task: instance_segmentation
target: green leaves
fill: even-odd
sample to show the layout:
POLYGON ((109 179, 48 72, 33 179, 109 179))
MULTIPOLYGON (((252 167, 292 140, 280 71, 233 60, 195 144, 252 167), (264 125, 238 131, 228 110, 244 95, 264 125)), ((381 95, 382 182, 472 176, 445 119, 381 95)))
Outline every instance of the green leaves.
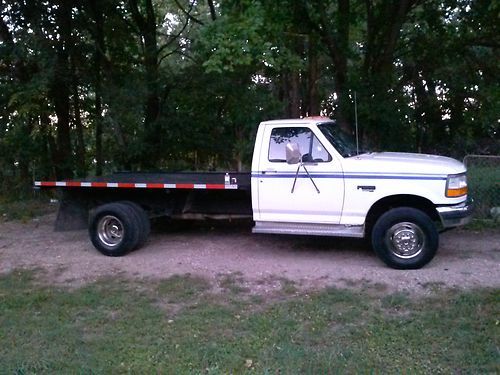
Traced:
MULTIPOLYGON (((492 2, 447 0, 426 2, 339 0, 285 0, 277 2, 258 0, 226 0, 217 2, 213 18, 207 1, 166 1, 137 1, 137 10, 144 21, 149 18, 149 28, 140 28, 129 1, 117 0, 94 0, 76 4, 71 9, 66 43, 62 43, 57 0, 24 2, 6 0, 1 12, 0 57, 0 164, 0 186, 6 174, 18 180, 23 165, 25 176, 47 177, 57 165, 59 118, 56 114, 56 102, 70 104, 65 113, 68 119, 71 154, 64 161, 76 171, 77 147, 83 138, 84 165, 94 166, 99 146, 105 171, 143 167, 196 169, 244 166, 250 163, 253 139, 257 123, 264 119, 303 116, 321 113, 338 119, 348 129, 354 122, 354 91, 357 95, 359 128, 362 134, 380 148, 445 153, 483 152, 498 153, 498 105, 500 94, 498 87, 498 3, 492 2), (60 53, 68 53, 68 65, 60 79, 68 90, 51 90, 60 53), (150 37, 146 54, 146 34, 150 37)), ((31 184, 26 177, 22 184, 31 184)))
POLYGON ((289 68, 293 68, 301 65, 301 59, 290 47, 290 39, 294 39, 290 32, 293 26, 289 21, 290 14, 286 7, 274 7, 267 2, 255 1, 240 1, 235 4, 223 6, 223 15, 203 30, 200 43, 202 51, 208 56, 203 64, 207 72, 216 72, 220 73, 225 71, 234 72, 240 67, 249 68, 255 71, 270 69, 276 72, 289 68))

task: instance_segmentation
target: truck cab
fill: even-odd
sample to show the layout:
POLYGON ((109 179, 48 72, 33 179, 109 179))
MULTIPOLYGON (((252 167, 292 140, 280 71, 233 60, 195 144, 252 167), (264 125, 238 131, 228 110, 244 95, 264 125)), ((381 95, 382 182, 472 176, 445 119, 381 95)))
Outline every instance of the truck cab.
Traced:
POLYGON ((472 208, 467 195, 466 167, 460 162, 443 156, 387 152, 377 153, 358 153, 349 135, 344 133, 330 118, 314 118, 266 121, 260 124, 257 134, 252 164, 251 181, 253 216, 255 223, 254 232, 355 237, 369 237, 376 253, 390 266, 396 268, 420 268, 432 259, 438 247, 438 231, 464 224, 469 221, 472 208))

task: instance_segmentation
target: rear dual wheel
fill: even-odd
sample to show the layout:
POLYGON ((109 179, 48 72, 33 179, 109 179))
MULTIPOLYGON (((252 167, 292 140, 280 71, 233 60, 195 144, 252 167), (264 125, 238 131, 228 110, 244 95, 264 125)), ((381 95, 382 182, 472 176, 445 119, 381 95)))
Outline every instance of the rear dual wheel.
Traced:
POLYGON ((146 241, 151 231, 150 222, 148 215, 144 209, 138 204, 134 202, 128 201, 118 202, 129 206, 133 209, 136 219, 139 224, 139 237, 138 242, 135 248, 141 247, 146 241))
POLYGON ((95 210, 91 217, 89 229, 90 238, 95 248, 105 255, 110 256, 121 256, 144 244, 150 231, 150 226, 149 219, 145 211, 138 205, 132 202, 122 201, 102 205, 95 210))

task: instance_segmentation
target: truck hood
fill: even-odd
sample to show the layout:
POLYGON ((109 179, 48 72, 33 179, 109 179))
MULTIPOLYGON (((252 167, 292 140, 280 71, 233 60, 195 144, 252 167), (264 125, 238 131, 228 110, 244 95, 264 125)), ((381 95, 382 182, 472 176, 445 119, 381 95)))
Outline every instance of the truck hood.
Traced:
POLYGON ((344 159, 344 172, 362 172, 375 171, 379 173, 414 174, 422 174, 443 175, 463 173, 466 169, 463 163, 451 158, 435 155, 408 153, 386 152, 369 153, 344 159))

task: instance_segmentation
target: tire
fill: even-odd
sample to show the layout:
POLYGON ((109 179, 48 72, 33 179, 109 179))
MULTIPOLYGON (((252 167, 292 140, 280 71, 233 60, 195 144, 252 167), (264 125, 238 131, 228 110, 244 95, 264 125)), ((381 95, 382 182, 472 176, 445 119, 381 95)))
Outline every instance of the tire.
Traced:
POLYGON ((408 207, 401 207, 392 209, 380 216, 374 226, 371 235, 373 249, 380 259, 390 267, 397 269, 417 269, 422 267, 431 261, 436 254, 439 244, 439 235, 436 226, 429 216, 420 210, 408 207))
POLYGON ((138 242, 134 249, 140 248, 146 241, 151 231, 151 226, 148 214, 146 212, 140 205, 134 202, 130 201, 122 201, 118 203, 121 203, 127 205, 133 209, 137 220, 139 223, 139 237, 138 242))
POLYGON ((95 210, 90 220, 89 233, 92 242, 95 248, 103 254, 109 256, 123 256, 137 246, 140 236, 140 223, 137 218, 135 210, 129 205, 119 202, 103 204, 95 210))

